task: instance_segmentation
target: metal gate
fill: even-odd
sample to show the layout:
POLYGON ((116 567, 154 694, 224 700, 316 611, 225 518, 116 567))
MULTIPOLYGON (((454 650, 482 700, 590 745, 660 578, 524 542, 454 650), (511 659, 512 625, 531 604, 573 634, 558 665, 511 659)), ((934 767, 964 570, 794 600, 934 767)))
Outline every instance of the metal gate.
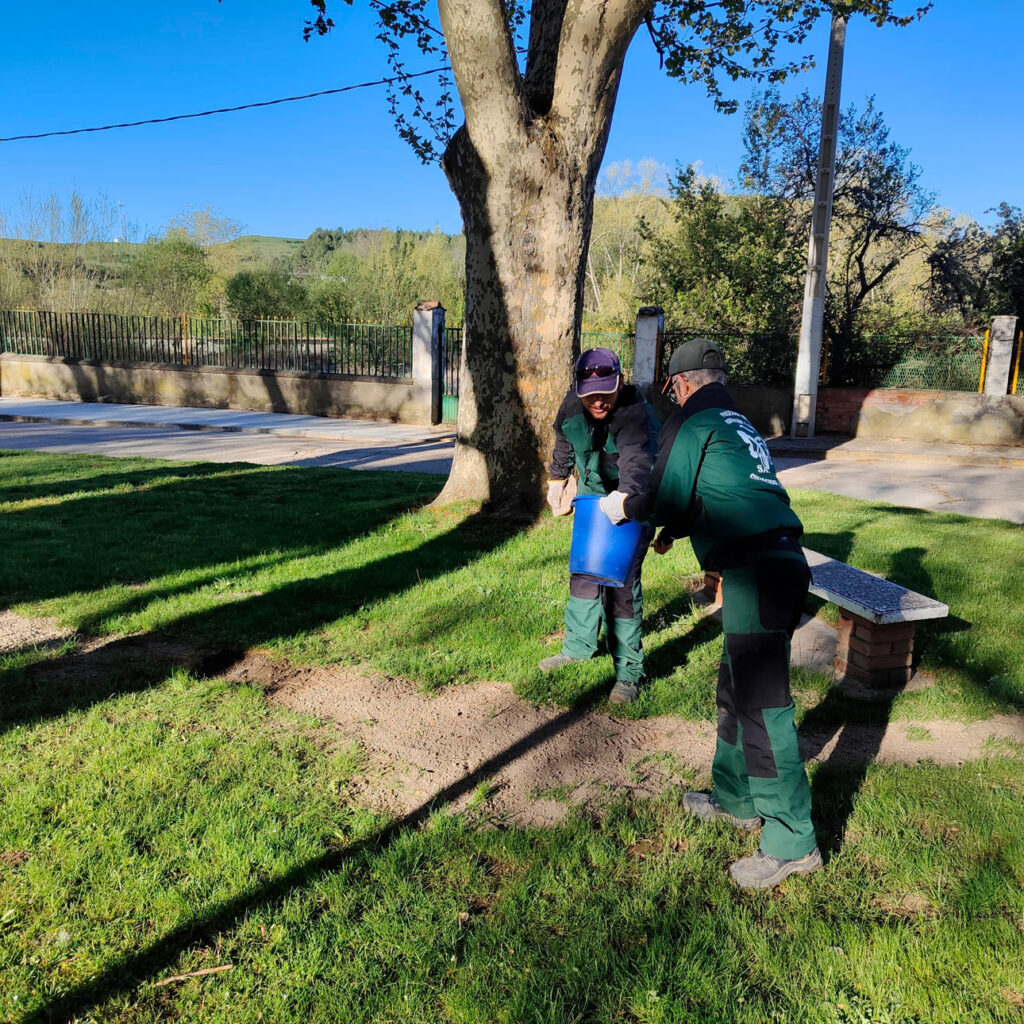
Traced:
POLYGON ((445 327, 442 332, 441 347, 442 411, 442 423, 453 425, 457 423, 458 413, 459 378, 463 329, 462 327, 445 327))

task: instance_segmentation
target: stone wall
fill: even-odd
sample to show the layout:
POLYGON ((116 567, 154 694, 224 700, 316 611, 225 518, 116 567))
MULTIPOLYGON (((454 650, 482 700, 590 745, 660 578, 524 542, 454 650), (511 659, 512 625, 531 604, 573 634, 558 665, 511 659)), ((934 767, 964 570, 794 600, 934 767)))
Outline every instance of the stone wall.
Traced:
POLYGON ((7 396, 27 396, 66 400, 206 408, 223 408, 336 417, 351 417, 426 424, 431 422, 430 396, 415 388, 411 382, 390 382, 369 378, 328 378, 302 373, 267 373, 209 368, 189 370, 153 366, 98 363, 4 353, 0 357, 0 394, 7 396))
POLYGON ((864 437, 997 445, 1024 445, 1024 396, 995 395, 955 392, 829 388, 819 392, 817 408, 817 431, 824 433, 834 433, 864 437))

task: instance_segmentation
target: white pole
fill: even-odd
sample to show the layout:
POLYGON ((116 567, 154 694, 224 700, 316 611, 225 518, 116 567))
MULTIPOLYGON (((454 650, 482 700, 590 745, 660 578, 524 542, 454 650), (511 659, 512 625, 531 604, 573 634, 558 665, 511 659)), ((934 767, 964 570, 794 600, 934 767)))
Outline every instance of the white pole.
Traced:
POLYGON ((829 237, 832 209, 841 81, 845 42, 846 18, 833 14, 830 44, 822 109, 822 124, 809 246, 794 392, 794 401, 791 428, 792 436, 813 437, 821 357, 829 237))

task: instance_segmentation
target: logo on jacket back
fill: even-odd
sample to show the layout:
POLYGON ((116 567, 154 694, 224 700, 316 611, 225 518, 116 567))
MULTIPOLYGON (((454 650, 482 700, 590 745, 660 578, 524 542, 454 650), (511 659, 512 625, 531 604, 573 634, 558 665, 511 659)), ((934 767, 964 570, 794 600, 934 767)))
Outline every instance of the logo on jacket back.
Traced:
POLYGON ((774 475, 773 463, 767 445, 746 417, 734 410, 724 410, 721 414, 726 423, 735 429, 738 436, 745 444, 751 457, 757 464, 757 473, 765 475, 774 475))

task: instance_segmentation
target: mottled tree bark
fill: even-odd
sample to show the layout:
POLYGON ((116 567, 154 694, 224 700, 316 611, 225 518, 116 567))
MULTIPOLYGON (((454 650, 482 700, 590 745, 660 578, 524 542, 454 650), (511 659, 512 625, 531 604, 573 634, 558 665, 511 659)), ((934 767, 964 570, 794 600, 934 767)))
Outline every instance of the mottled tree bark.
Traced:
POLYGON ((498 0, 439 0, 442 22, 466 119, 446 150, 443 165, 462 211, 467 242, 465 335, 460 382, 458 437, 451 475, 438 502, 477 498, 500 508, 538 510, 545 462, 550 453, 553 419, 569 382, 572 357, 578 346, 587 247, 592 219, 595 182, 604 151, 625 52, 650 3, 645 0, 541 0, 533 5, 527 69, 520 74, 498 0))

